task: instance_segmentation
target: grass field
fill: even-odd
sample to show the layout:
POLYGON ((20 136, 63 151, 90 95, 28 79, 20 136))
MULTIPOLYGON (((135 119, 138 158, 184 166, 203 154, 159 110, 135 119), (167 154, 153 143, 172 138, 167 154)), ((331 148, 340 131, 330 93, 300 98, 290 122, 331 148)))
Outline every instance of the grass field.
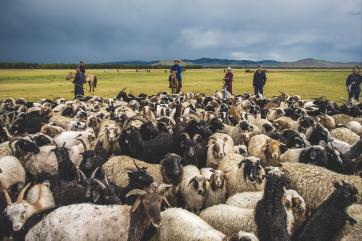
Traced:
MULTIPOLYGON (((267 96, 277 95, 281 91, 291 94, 297 94, 305 98, 324 96, 330 99, 339 100, 341 97, 346 98, 345 79, 350 72, 349 68, 348 70, 269 70, 267 74, 268 80, 264 91, 267 96)), ((65 76, 70 70, 48 70, 0 70, 0 98, 12 97, 16 98, 23 97, 29 100, 38 100, 41 98, 49 98, 60 97, 73 98, 72 88, 73 88, 71 81, 66 81, 65 76)), ((142 92, 152 94, 162 91, 168 90, 168 74, 163 70, 151 70, 151 72, 137 72, 134 70, 121 70, 118 72, 115 70, 87 70, 88 73, 95 73, 98 77, 98 87, 94 95, 109 97, 114 97, 122 88, 127 87, 127 91, 131 91, 135 94, 142 92)), ((203 92, 210 95, 215 90, 221 88, 224 74, 222 69, 201 69, 199 70, 187 70, 183 75, 183 91, 203 92)), ((233 89, 235 94, 243 93, 252 91, 252 78, 253 74, 244 73, 244 70, 233 69, 234 76, 233 89)), ((89 96, 88 85, 85 85, 85 94, 89 96)))

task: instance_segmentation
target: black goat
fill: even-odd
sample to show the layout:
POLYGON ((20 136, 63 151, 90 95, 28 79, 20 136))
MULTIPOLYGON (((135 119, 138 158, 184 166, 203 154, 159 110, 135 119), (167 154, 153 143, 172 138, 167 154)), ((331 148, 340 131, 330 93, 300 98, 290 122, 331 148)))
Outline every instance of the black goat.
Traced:
POLYGON ((284 193, 284 189, 287 183, 287 179, 284 174, 276 170, 272 170, 267 174, 265 187, 263 196, 261 200, 257 204, 255 210, 255 221, 257 225, 257 230, 258 236, 260 241, 289 241, 290 239, 287 227, 287 216, 284 203, 283 202, 284 193))
POLYGON ((305 222, 294 234, 291 241, 326 241, 335 240, 336 236, 346 223, 348 221, 352 225, 356 223, 356 221, 346 213, 346 208, 352 204, 357 200, 356 194, 358 193, 357 189, 353 186, 342 181, 342 185, 337 182, 334 182, 335 190, 329 197, 326 201, 322 203, 320 207, 313 212, 305 222))
MULTIPOLYGON (((191 139, 189 135, 187 133, 183 133, 180 135, 175 137, 176 141, 177 149, 176 153, 182 157, 184 161, 187 166, 189 164, 197 166, 201 166, 199 162, 197 153, 198 149, 198 144, 195 139, 191 139)), ((196 140, 198 135, 196 136, 195 134, 196 140)))
POLYGON ((84 141, 80 138, 76 140, 78 140, 81 142, 84 148, 84 152, 82 154, 82 160, 80 164, 79 169, 87 176, 91 176, 94 171, 95 170, 102 165, 103 165, 106 160, 107 155, 106 151, 101 148, 96 148, 96 150, 87 150, 87 146, 84 141))
POLYGON ((196 120, 192 120, 188 122, 184 130, 180 132, 187 132, 192 139, 194 135, 198 134, 202 136, 203 138, 207 139, 213 134, 211 130, 208 127, 206 122, 204 121, 197 122, 196 120))
POLYGON ((182 158, 176 154, 172 153, 169 153, 161 160, 160 165, 161 173, 163 178, 163 182, 169 184, 176 186, 181 182, 183 171, 182 158))
POLYGON ((144 123, 141 125, 140 132, 142 136, 143 140, 149 140, 155 138, 159 133, 159 129, 153 124, 154 123, 150 121, 145 123, 144 123))
POLYGON ((60 147, 56 146, 56 148, 52 150, 54 152, 57 159, 58 165, 58 176, 59 180, 70 181, 71 181, 77 178, 77 170, 74 164, 71 160, 69 155, 70 149, 66 147, 65 148, 65 143, 60 147))
POLYGON ((48 123, 49 119, 48 115, 39 111, 31 111, 33 112, 25 113, 12 122, 10 126, 9 131, 13 134, 34 134, 41 131, 40 130, 41 128, 44 123, 48 123))

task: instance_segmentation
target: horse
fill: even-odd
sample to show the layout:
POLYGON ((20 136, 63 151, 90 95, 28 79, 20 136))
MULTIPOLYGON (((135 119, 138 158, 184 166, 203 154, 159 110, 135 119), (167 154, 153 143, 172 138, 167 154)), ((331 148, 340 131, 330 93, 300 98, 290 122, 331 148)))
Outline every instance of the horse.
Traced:
MULTIPOLYGON (((89 85, 89 92, 94 92, 94 90, 97 86, 97 79, 96 75, 90 74, 85 74, 85 83, 86 81, 89 85)), ((75 77, 75 73, 71 72, 67 75, 66 76, 66 80, 74 79, 75 77)))
POLYGON ((177 93, 178 81, 177 77, 176 76, 176 71, 171 71, 171 73, 169 77, 169 84, 170 84, 169 88, 171 88, 171 92, 172 94, 176 94, 177 93))

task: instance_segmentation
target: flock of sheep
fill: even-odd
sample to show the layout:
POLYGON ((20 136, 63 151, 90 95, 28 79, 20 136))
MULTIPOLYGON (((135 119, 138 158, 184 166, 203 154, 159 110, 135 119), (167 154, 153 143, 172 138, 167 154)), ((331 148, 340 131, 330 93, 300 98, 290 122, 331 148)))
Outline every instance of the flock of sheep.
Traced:
POLYGON ((164 92, 154 95, 142 94, 135 96, 122 90, 115 98, 87 97, 71 100, 60 98, 53 100, 43 99, 38 102, 8 98, 0 101, 0 240, 55 241, 93 240, 214 241, 285 241, 289 240, 298 241, 356 241, 362 238, 362 105, 337 104, 324 98, 306 100, 283 93, 269 99, 248 94, 226 97, 216 90, 213 96, 190 93, 171 95, 164 92))

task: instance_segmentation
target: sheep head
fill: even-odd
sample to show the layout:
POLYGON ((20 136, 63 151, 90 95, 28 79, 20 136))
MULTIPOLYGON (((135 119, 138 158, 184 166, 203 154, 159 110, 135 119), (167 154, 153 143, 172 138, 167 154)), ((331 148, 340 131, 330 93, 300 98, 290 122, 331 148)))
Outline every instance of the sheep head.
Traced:
POLYGON ((192 187, 198 194, 199 195, 204 196, 206 193, 206 189, 207 181, 205 177, 201 175, 200 175, 193 177, 189 182, 188 186, 190 186, 192 183, 192 187))

